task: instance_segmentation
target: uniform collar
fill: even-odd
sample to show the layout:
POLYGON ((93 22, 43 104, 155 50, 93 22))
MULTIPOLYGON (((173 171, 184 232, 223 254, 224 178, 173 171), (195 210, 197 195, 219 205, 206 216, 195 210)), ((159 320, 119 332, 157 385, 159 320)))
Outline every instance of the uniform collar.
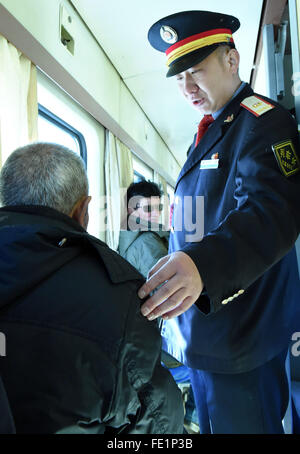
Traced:
POLYGON ((193 145, 186 161, 179 175, 175 188, 175 192, 181 179, 197 164, 201 161, 224 135, 226 132, 234 123, 241 108, 240 103, 247 97, 252 95, 253 91, 249 84, 245 83, 242 88, 241 86, 234 95, 226 106, 224 106, 222 112, 215 121, 211 124, 206 133, 197 146, 194 147, 196 136, 195 136, 193 145))
POLYGON ((215 121, 219 116, 226 108, 231 101, 240 93, 247 84, 244 82, 241 83, 241 84, 235 92, 231 98, 222 108, 217 111, 211 114, 212 115, 215 121))

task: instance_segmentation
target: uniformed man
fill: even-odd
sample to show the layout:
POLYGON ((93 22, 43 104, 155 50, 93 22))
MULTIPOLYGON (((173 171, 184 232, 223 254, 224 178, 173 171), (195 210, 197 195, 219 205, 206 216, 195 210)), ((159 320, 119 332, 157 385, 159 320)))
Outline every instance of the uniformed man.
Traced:
POLYGON ((276 102, 255 94, 247 83, 241 81, 238 73, 240 57, 234 45, 233 34, 240 26, 238 18, 206 11, 185 11, 161 19, 150 28, 148 38, 153 48, 166 53, 168 69, 167 77, 176 77, 180 91, 190 105, 196 108, 203 117, 189 153, 176 184, 173 224, 174 231, 170 239, 169 255, 159 261, 150 272, 148 281, 139 291, 139 297, 147 297, 155 288, 164 283, 141 307, 143 315, 152 320, 160 316, 164 319, 162 332, 165 347, 170 354, 189 367, 202 433, 283 433, 282 421, 288 404, 288 384, 285 368, 285 361, 292 332, 300 330, 300 285, 294 244, 298 236, 300 227, 299 195, 300 185, 300 152, 297 125, 293 117, 276 102), (182 219, 190 214, 195 220, 198 197, 204 197, 204 237, 193 240, 182 219), (192 213, 187 213, 186 196, 193 201, 192 213))

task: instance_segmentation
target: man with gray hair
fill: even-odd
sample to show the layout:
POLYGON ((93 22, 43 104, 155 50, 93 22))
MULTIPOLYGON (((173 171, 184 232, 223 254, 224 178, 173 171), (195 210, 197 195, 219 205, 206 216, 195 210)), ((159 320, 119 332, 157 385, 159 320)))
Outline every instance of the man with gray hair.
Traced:
POLYGON ((122 258, 102 242, 87 233, 89 196, 87 175, 81 158, 69 150, 57 144, 37 143, 16 150, 7 160, 0 175, 0 327, 6 338, 6 356, 0 361, 0 372, 10 403, 17 433, 131 433, 183 433, 183 411, 180 393, 170 374, 160 366, 161 341, 156 322, 149 324, 140 313, 140 302, 136 292, 143 282, 142 276, 122 258))

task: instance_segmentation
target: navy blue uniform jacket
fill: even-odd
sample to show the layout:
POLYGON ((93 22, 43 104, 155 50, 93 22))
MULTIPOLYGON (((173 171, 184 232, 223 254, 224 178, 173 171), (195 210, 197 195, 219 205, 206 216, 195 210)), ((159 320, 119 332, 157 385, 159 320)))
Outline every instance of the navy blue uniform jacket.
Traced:
POLYGON ((169 252, 181 250, 187 253, 194 261, 204 282, 205 288, 197 302, 187 311, 177 318, 164 322, 162 330, 165 350, 190 367, 224 373, 236 373, 251 370, 269 360, 288 346, 292 333, 300 330, 300 288, 297 262, 294 244, 299 234, 300 222, 300 171, 286 177, 279 165, 288 165, 295 170, 299 167, 299 141, 296 122, 289 112, 273 101, 263 98, 276 107, 258 117, 241 105, 242 101, 254 93, 248 85, 233 99, 209 128, 197 147, 193 146, 176 184, 173 224, 177 229, 171 234, 169 252), (192 202, 193 216, 201 216, 201 210, 196 211, 196 196, 204 196, 204 238, 199 241, 186 241, 190 232, 185 229, 183 198, 187 195, 192 202), (214 169, 200 169, 201 160, 208 160, 218 152, 219 167, 214 169), (272 147, 277 148, 283 142, 285 157, 277 161, 272 147))

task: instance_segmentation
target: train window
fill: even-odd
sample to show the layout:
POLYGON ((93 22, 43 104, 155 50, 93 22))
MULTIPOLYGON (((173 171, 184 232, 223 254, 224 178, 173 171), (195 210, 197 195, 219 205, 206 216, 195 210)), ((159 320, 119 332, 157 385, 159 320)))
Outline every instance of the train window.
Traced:
POLYGON ((133 164, 134 178, 134 182, 137 182, 142 180, 143 179, 153 181, 154 175, 153 176, 153 171, 154 170, 149 167, 142 161, 133 155, 133 164))
POLYGON ((55 137, 55 142, 65 146, 81 156, 86 165, 87 163, 87 155, 85 139, 81 133, 70 125, 47 109, 43 106, 39 104, 38 109, 38 135, 40 141, 53 142, 53 138, 55 137))

